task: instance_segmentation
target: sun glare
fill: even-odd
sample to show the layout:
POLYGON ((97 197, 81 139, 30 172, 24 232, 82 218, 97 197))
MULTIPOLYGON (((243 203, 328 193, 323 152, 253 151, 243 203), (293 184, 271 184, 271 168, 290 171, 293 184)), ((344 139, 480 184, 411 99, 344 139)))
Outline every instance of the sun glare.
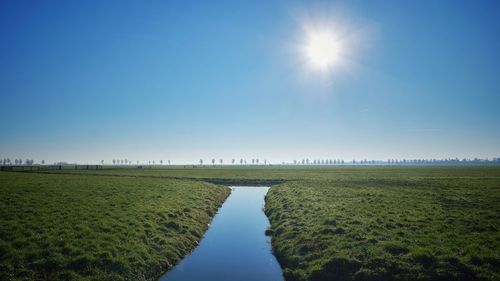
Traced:
POLYGON ((309 36, 306 48, 306 54, 308 59, 311 64, 322 69, 327 69, 338 59, 339 46, 335 39, 333 35, 327 32, 317 32, 309 36))

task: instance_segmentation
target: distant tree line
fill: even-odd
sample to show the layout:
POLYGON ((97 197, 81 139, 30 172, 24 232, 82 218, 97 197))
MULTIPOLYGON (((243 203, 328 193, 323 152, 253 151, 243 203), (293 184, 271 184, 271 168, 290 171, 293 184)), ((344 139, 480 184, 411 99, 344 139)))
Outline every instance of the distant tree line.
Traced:
MULTIPOLYGON (((379 160, 357 159, 350 160, 338 159, 312 159, 308 158, 300 159, 296 159, 291 162, 282 161, 280 165, 446 165, 469 164, 500 164, 500 158, 496 157, 494 158, 465 158, 461 159, 457 158, 433 159, 397 159, 379 160)), ((261 161, 257 158, 247 159, 243 158, 237 159, 234 158, 230 160, 230 165, 271 165, 267 160, 261 161)), ((224 165, 224 160, 222 159, 211 158, 208 165, 210 165, 214 167, 218 165, 224 165)), ((204 159, 198 159, 199 166, 204 166, 204 159)))
POLYGON ((500 158, 487 158, 483 159, 479 158, 461 158, 463 159, 456 158, 434 159, 389 159, 384 161, 382 160, 369 160, 365 159, 361 160, 352 159, 354 160, 332 159, 317 159, 311 160, 308 158, 305 159, 295 160, 291 163, 282 162, 283 165, 446 165, 469 164, 500 164, 500 158))
MULTIPOLYGON (((33 159, 26 159, 23 161, 24 160, 20 158, 18 159, 16 158, 12 160, 9 158, 0 158, 0 163, 5 166, 12 165, 16 165, 16 166, 20 165, 24 165, 29 166, 34 165, 34 163, 35 163, 33 159)), ((46 161, 42 160, 42 164, 46 163, 44 162, 46 161)))
MULTIPOLYGON (((351 160, 337 159, 312 159, 308 158, 300 159, 296 159, 291 162, 282 161, 280 165, 314 165, 318 166, 342 165, 388 165, 392 166, 415 165, 455 165, 486 164, 500 164, 500 157, 492 158, 467 158, 421 159, 393 159, 381 160, 355 159, 351 160)), ((13 159, 7 158, 0 158, 0 165, 5 166, 22 166, 45 165, 45 160, 41 160, 38 164, 32 159, 24 159, 18 158, 13 159)), ((265 158, 263 161, 258 158, 247 159, 243 158, 233 158, 226 163, 233 165, 272 165, 265 158)), ((154 166, 158 164, 162 165, 166 164, 171 166, 171 160, 158 160, 150 160, 142 163, 137 159, 135 165, 145 165, 154 166)), ((112 159, 112 165, 133 165, 133 162, 127 159, 112 159)), ((208 162, 212 167, 223 166, 225 162, 222 158, 213 158, 208 162)), ((54 165, 76 165, 65 162, 54 162, 54 165)), ((204 159, 199 159, 199 166, 204 166, 204 159)), ((105 165, 105 160, 101 160, 99 164, 105 165)))
MULTIPOLYGON (((7 166, 19 166, 24 165, 26 166, 35 165, 35 161, 32 159, 28 159, 24 160, 20 158, 11 159, 9 158, 0 158, 0 165, 7 166)), ((112 159, 111 161, 112 165, 133 165, 133 162, 127 159, 112 159)), ((75 165, 75 163, 70 163, 62 161, 54 162, 53 165, 75 165)), ((162 165, 166 164, 171 165, 171 160, 159 160, 158 163, 162 165)), ((146 162, 150 165, 156 165, 157 162, 155 160, 150 160, 146 162)), ((36 163, 36 165, 44 165, 46 164, 45 160, 41 160, 40 163, 36 163)), ((106 160, 101 160, 98 162, 102 165, 106 164, 106 160)), ((138 159, 135 163, 139 166, 140 162, 138 159)))
MULTIPOLYGON (((239 165, 268 165, 268 162, 266 158, 262 161, 258 158, 247 159, 241 158, 239 160, 233 157, 230 161, 231 165, 237 165, 239 162, 239 165)), ((224 159, 220 158, 220 159, 213 158, 208 162, 211 163, 211 166, 215 167, 217 164, 221 166, 224 165, 224 159)), ((203 159, 199 159, 198 164, 199 162, 199 166, 204 166, 204 162, 205 163, 203 159)))
MULTIPOLYGON (((127 159, 113 159, 112 162, 113 165, 133 165, 134 163, 134 162, 127 159)), ((171 165, 171 160, 163 161, 165 160, 159 160, 157 163, 156 160, 149 160, 146 162, 149 165, 155 165, 158 163, 159 165, 163 165, 166 164, 171 165)), ((141 162, 138 160, 136 160, 135 164, 140 166, 141 162)), ((101 164, 103 164, 106 162, 103 160, 101 160, 101 164)), ((146 164, 144 163, 142 163, 142 164, 146 164)))

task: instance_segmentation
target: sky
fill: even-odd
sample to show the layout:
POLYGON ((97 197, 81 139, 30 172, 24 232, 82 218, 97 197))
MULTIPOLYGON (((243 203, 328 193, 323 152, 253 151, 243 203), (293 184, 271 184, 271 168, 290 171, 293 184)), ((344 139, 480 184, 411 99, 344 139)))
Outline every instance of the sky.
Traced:
POLYGON ((85 163, 126 159, 134 161, 170 160, 174 163, 194 163, 202 159, 258 158, 276 162, 307 158, 316 159, 356 159, 500 157, 500 1, 111 1, 1 1, 0 10, 0 158, 14 158, 85 163), (326 70, 313 67, 307 60, 304 50, 309 33, 323 30, 334 32, 340 46, 339 59, 326 70))

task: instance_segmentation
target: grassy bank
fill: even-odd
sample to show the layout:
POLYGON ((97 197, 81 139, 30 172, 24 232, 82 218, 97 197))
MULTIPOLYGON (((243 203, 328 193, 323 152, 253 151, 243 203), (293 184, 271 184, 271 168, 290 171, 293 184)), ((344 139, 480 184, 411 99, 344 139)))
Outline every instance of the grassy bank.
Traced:
POLYGON ((181 180, 121 177, 101 177, 12 173, 2 172, 0 178, 0 280, 154 280, 158 275, 177 262, 196 246, 216 211, 228 195, 230 189, 206 183, 181 180))
POLYGON ((496 168, 475 169, 451 168, 405 168, 391 173, 386 170, 358 170, 328 179, 290 182, 271 188, 266 198, 266 213, 270 219, 272 227, 272 246, 288 280, 500 280, 500 170, 496 168))

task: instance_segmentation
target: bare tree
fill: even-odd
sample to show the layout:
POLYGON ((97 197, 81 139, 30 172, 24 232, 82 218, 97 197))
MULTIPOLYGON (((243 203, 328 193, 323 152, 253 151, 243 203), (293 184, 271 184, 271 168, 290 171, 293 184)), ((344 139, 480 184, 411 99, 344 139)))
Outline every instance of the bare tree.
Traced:
POLYGON ((223 165, 223 160, 222 157, 219 161, 221 166, 223 165))
POLYGON ((215 166, 215 161, 216 161, 214 157, 212 160, 212 165, 215 166))
POLYGON ((160 165, 163 165, 163 160, 160 160, 160 165))
POLYGON ((204 165, 203 164, 203 159, 200 159, 199 162, 200 166, 204 165))
POLYGON ((240 165, 242 165, 244 161, 241 157, 240 161, 240 165))
POLYGON ((232 161, 232 165, 236 164, 235 163, 235 159, 233 157, 232 161))

